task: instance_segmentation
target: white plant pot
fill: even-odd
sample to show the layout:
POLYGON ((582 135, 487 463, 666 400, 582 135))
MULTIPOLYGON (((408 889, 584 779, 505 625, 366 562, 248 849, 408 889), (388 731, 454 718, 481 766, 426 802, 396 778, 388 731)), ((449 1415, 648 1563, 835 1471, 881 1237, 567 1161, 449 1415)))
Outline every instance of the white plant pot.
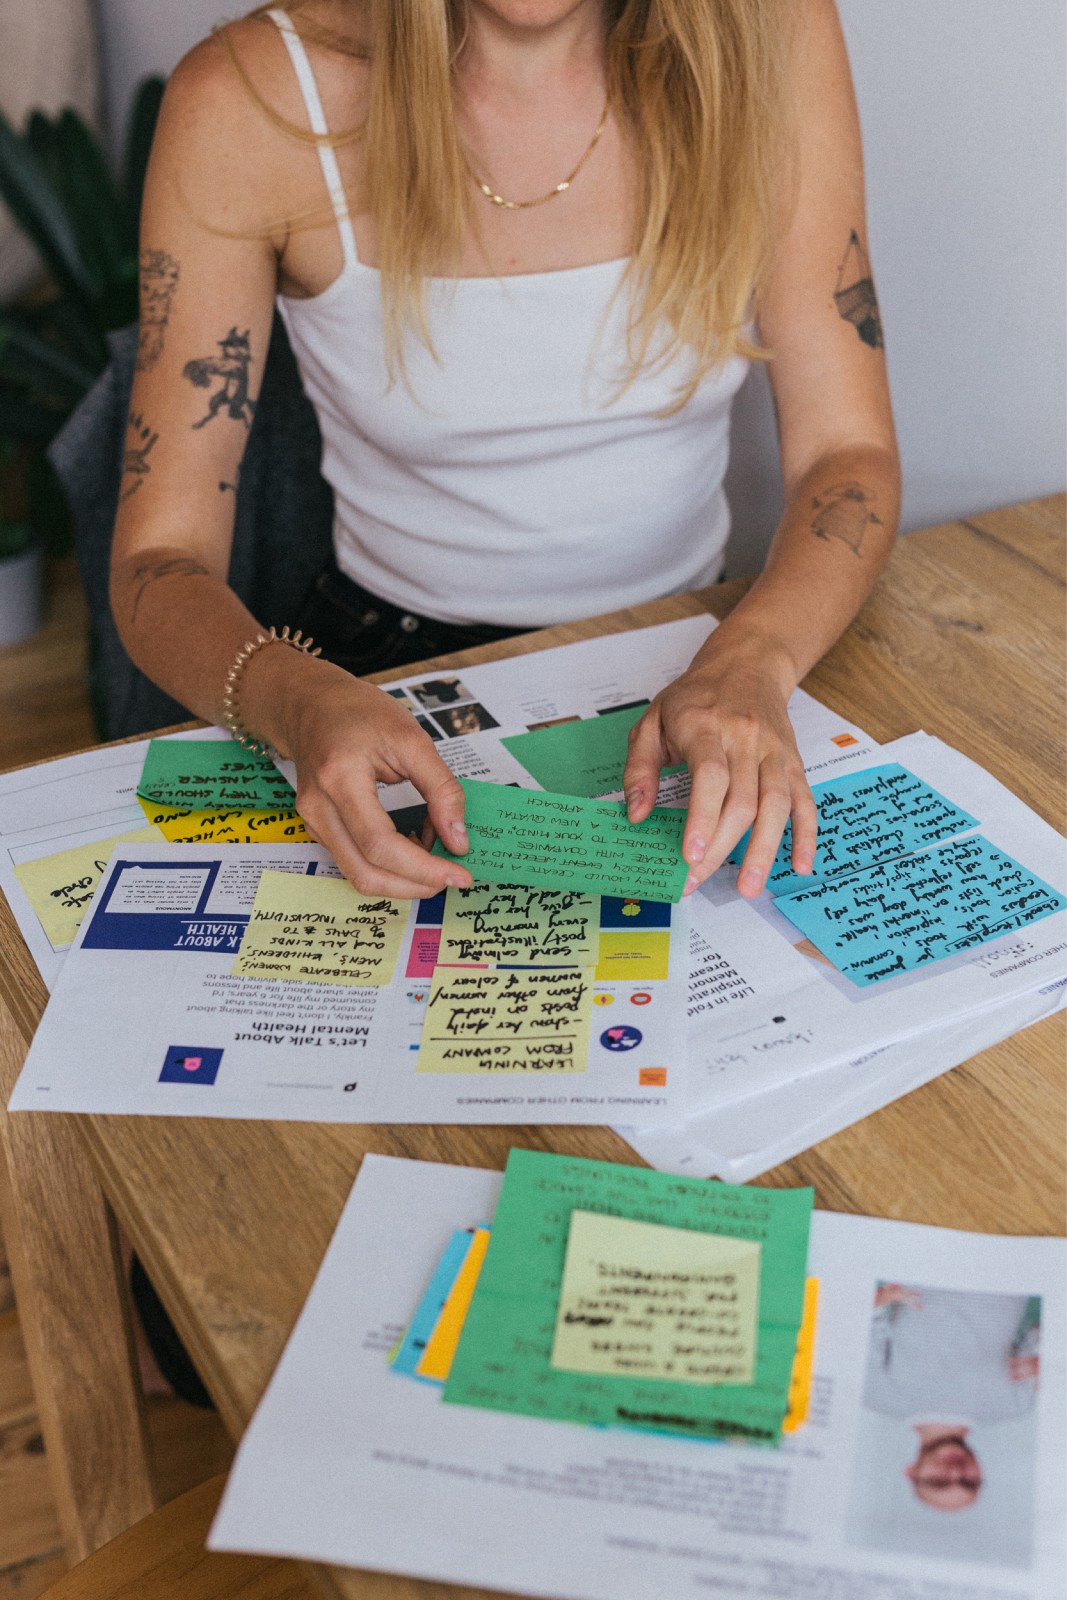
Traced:
POLYGON ((0 647, 16 645, 31 637, 40 627, 42 619, 43 572, 43 552, 40 546, 34 546, 18 555, 0 560, 0 647))

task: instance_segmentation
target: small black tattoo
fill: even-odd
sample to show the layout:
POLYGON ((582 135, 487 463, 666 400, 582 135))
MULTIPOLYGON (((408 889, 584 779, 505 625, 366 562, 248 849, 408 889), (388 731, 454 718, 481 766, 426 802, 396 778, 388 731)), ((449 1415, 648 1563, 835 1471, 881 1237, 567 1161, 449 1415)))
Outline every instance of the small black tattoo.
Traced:
POLYGON ((141 304, 140 327, 136 367, 140 371, 148 370, 155 365, 163 350, 164 338, 180 273, 177 261, 166 251, 145 249, 140 255, 141 289, 141 304))
POLYGON ((160 436, 145 423, 142 414, 131 412, 128 419, 128 438, 123 461, 123 485, 119 497, 120 503, 126 500, 138 490, 151 469, 149 456, 160 436))
POLYGON ((137 564, 133 570, 133 579, 138 585, 131 614, 131 620, 135 619, 141 599, 146 589, 153 582, 173 575, 190 576, 210 576, 209 569, 196 559, 187 557, 173 557, 169 558, 148 560, 137 564))
POLYGON ((240 333, 233 326, 224 339, 218 341, 220 355, 188 361, 182 373, 196 388, 209 388, 214 380, 220 383, 209 403, 208 413, 192 426, 200 429, 225 407, 231 419, 241 421, 250 428, 256 405, 249 396, 249 369, 251 358, 249 330, 240 333))
POLYGON ((235 470, 234 482, 220 480, 218 486, 220 494, 231 490, 236 496, 239 490, 241 474, 241 464, 238 464, 235 470))
POLYGON ((884 343, 879 309, 869 262, 857 233, 853 230, 850 235, 849 243, 839 268, 836 290, 833 297, 840 316, 855 326, 861 340, 873 349, 882 348, 884 343))
POLYGON ((872 510, 876 498, 856 482, 846 482, 834 486, 812 501, 814 514, 810 530, 818 537, 827 541, 836 539, 847 545, 856 556, 860 556, 863 538, 869 526, 883 526, 882 521, 872 510))

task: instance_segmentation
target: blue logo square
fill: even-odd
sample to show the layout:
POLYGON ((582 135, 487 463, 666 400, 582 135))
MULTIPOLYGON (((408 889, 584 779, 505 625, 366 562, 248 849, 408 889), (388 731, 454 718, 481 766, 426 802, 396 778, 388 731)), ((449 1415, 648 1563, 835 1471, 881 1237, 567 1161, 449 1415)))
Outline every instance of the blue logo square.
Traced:
POLYGON ((222 1048, 170 1046, 167 1051, 162 1070, 159 1077, 159 1082, 215 1084, 223 1054, 222 1048))

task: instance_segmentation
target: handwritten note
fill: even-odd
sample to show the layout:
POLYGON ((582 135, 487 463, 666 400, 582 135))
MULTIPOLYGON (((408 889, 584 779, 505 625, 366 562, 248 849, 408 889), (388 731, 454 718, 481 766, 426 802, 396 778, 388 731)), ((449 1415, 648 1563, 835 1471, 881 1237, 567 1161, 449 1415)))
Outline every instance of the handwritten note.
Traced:
POLYGON ((663 1429, 688 1436, 778 1438, 784 1417, 802 1313, 812 1191, 730 1186, 624 1166, 512 1149, 485 1262, 444 1391, 445 1401, 522 1414, 591 1423, 663 1429), (558 1370, 551 1362, 571 1218, 575 1209, 754 1242, 760 1245, 758 1335, 752 1384, 702 1384, 558 1370))
MULTIPOLYGON (((806 877, 794 873, 791 866, 792 826, 788 824, 768 879, 768 890, 776 896, 808 888, 939 843, 975 827, 979 821, 899 764, 886 764, 812 786, 819 818, 819 833, 813 873, 806 877)), ((746 834, 730 855, 730 862, 740 863, 751 834, 746 834)))
POLYGON ((700 1384, 750 1383, 754 1372, 761 1246, 756 1242, 577 1210, 571 1216, 551 1364, 561 1370, 700 1384))
POLYGON ((246 751, 233 740, 199 740, 151 739, 137 790, 140 797, 157 804, 188 810, 227 809, 291 810, 295 803, 295 791, 270 760, 246 751))
POLYGON ((69 945, 75 936, 109 859, 113 847, 119 843, 161 842, 161 832, 153 827, 146 827, 15 865, 15 874, 53 948, 60 949, 69 945))
POLYGON ((475 1230, 469 1247, 460 1266, 416 1370, 419 1376, 440 1382, 447 1380, 458 1342, 479 1277, 490 1236, 488 1229, 480 1228, 475 1230))
MULTIPOLYGON (((571 796, 591 798, 621 789, 623 772, 628 752, 628 734, 647 709, 645 704, 504 738, 501 742, 545 790, 571 796)), ((675 767, 667 770, 674 772, 684 769, 675 767)))
POLYGON ((978 834, 895 862, 777 898, 776 906, 838 970, 859 986, 868 986, 949 956, 960 954, 1064 909, 1067 902, 1057 891, 978 834))
POLYGON ((234 976, 360 986, 380 986, 390 981, 411 909, 408 901, 362 897, 344 879, 266 870, 261 874, 249 922, 232 972, 234 976))
POLYGON ((233 809, 187 811, 172 807, 161 807, 138 796, 138 801, 148 820, 169 843, 272 843, 279 842, 290 843, 307 842, 309 837, 302 820, 294 810, 264 811, 233 809))
POLYGON ((600 911, 599 897, 568 890, 477 883, 468 889, 447 889, 439 951, 439 963, 519 963, 565 965, 592 965, 597 961, 600 911))
POLYGON ((592 1009, 592 969, 580 967, 545 969, 483 969, 440 966, 434 969, 417 1060, 418 1072, 487 1074, 583 1072, 586 1068, 592 1009))
POLYGON ((461 780, 466 794, 466 823, 471 845, 467 856, 454 856, 437 841, 433 852, 465 865, 475 879, 537 887, 547 886, 626 898, 676 902, 681 897, 688 870, 680 854, 686 814, 672 809, 655 809, 643 824, 630 825, 623 802, 606 802, 517 789, 470 780, 461 780))

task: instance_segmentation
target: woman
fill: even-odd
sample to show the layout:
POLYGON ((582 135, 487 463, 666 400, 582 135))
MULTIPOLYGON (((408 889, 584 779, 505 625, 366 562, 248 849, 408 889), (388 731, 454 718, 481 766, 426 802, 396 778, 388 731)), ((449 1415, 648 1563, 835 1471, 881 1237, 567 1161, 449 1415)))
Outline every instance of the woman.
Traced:
POLYGON ((633 730, 623 786, 634 822, 653 807, 660 764, 687 761, 693 782, 683 848, 691 892, 753 827, 737 887, 758 895, 790 817, 795 870, 811 870, 817 819, 785 709, 789 694, 851 621, 888 556, 898 516, 898 466, 874 289, 867 263, 860 140, 847 60, 831 0, 312 0, 250 17, 196 48, 173 75, 163 107, 144 200, 142 341, 112 569, 112 608, 129 655, 160 685, 199 714, 266 741, 297 762, 300 813, 364 893, 425 897, 470 875, 397 834, 377 800, 376 782, 409 778, 425 797, 436 833, 458 854, 466 849, 461 788, 414 717, 338 663, 361 670, 710 583, 719 575, 728 522, 722 491, 730 401, 752 355, 769 354, 788 504, 762 577, 633 730), (324 472, 334 486, 336 563, 294 623, 326 632, 327 661, 277 643, 246 652, 259 626, 225 583, 235 488, 277 297, 324 434, 324 472))

